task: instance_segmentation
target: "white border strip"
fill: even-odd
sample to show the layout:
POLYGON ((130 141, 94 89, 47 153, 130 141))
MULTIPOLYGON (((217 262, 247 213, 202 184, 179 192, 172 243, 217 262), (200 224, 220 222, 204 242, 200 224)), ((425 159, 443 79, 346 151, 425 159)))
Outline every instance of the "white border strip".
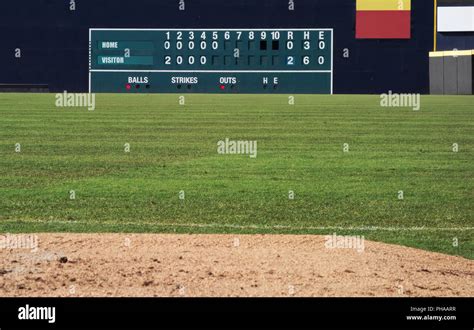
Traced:
POLYGON ((92 72, 136 72, 145 73, 150 72, 187 73, 220 73, 218 72, 227 73, 331 73, 330 82, 330 95, 333 95, 334 67, 334 28, 284 28, 274 29, 268 28, 246 29, 203 29, 199 28, 185 29, 179 29, 173 28, 169 29, 161 28, 89 28, 89 93, 91 93, 91 86, 92 72), (92 65, 92 31, 331 31, 331 70, 275 70, 271 71, 263 70, 125 70, 91 69, 92 65))
POLYGON ((89 95, 91 92, 91 79, 92 57, 92 48, 91 39, 92 31, 93 30, 89 29, 89 74, 88 89, 89 95))
POLYGON ((256 28, 252 29, 246 28, 239 29, 233 28, 234 29, 216 28, 215 29, 209 28, 185 28, 181 29, 177 28, 90 28, 90 30, 95 31, 95 30, 100 31, 161 31, 333 31, 333 28, 256 28))
POLYGON ((201 72, 206 73, 221 73, 219 72, 226 73, 331 73, 331 70, 307 70, 303 71, 299 70, 275 70, 271 71, 263 70, 139 70, 103 69, 93 69, 89 72, 138 72, 142 73, 151 72, 156 72, 179 73, 197 73, 201 72))
POLYGON ((334 64, 334 31, 332 28, 331 37, 331 80, 330 85, 331 83, 330 95, 333 95, 333 88, 334 64))

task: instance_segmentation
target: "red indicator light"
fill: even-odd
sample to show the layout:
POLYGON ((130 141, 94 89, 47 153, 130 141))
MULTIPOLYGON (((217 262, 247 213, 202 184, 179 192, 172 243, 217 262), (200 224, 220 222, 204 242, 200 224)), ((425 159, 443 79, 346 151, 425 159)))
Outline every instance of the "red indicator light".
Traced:
POLYGON ((221 90, 224 90, 225 88, 224 84, 223 86, 222 84, 220 87, 221 90))
POLYGON ((131 89, 131 85, 130 84, 126 84, 126 86, 125 86, 127 90, 130 90, 131 89))

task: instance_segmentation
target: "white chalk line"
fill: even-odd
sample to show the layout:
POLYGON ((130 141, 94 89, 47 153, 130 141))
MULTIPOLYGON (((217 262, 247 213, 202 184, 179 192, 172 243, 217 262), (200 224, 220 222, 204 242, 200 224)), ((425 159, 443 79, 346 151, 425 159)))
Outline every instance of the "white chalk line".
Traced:
POLYGON ((210 224, 186 223, 145 223, 123 222, 107 222, 109 221, 99 222, 71 221, 41 220, 30 220, 26 221, 22 220, 8 220, 4 221, 0 220, 0 223, 16 223, 20 221, 32 223, 68 224, 70 225, 74 224, 87 225, 114 225, 118 226, 157 227, 173 227, 206 228, 224 228, 239 229, 243 230, 247 229, 256 230, 262 229, 267 230, 303 230, 325 231, 329 230, 358 231, 470 231, 474 230, 474 227, 425 227, 421 226, 417 227, 391 227, 369 226, 351 226, 347 227, 343 226, 306 226, 270 225, 246 225, 224 224, 208 223, 210 224))

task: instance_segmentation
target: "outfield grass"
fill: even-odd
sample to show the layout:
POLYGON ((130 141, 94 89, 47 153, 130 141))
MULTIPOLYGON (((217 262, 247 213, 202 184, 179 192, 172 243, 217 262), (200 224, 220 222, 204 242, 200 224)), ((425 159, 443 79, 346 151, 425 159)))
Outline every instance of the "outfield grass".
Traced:
POLYGON ((178 95, 97 95, 97 108, 94 112, 76 108, 55 108, 55 94, 0 94, 0 232, 39 232, 60 231, 83 232, 183 232, 359 234, 371 239, 395 243, 474 258, 473 176, 474 160, 474 97, 423 96, 420 111, 403 108, 381 108, 379 96, 296 96, 296 105, 288 105, 288 95, 188 95, 184 106, 178 105, 178 95), (258 156, 255 160, 246 155, 218 155, 217 142, 226 138, 237 140, 257 140, 258 156), (69 200, 69 190, 76 191, 76 200, 69 200), (131 153, 124 153, 124 143, 130 143, 131 153), (287 198, 290 189, 297 195, 293 201, 287 198), (459 143, 459 153, 452 152, 453 143, 459 143), (21 143, 21 153, 15 153, 15 143, 21 143), (343 143, 349 143, 349 153, 343 153, 343 143), (178 192, 185 190, 185 200, 179 200, 178 192), (404 200, 397 199, 399 190, 404 190, 404 200), (458 238, 459 246, 453 246, 453 238, 458 238))

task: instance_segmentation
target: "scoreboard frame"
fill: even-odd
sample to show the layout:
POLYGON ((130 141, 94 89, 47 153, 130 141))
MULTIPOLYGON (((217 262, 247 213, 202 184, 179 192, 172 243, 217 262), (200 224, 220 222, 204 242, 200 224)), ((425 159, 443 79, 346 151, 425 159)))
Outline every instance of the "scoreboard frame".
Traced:
POLYGON ((92 93, 92 74, 95 72, 122 72, 151 73, 155 72, 166 73, 330 73, 330 93, 327 95, 333 95, 334 91, 333 87, 334 83, 334 28, 202 28, 196 27, 198 28, 89 28, 89 63, 88 86, 89 93, 92 93), (212 70, 162 70, 146 69, 142 70, 130 69, 92 69, 92 35, 93 31, 149 31, 172 32, 176 32, 181 31, 185 32, 194 31, 218 32, 227 31, 241 32, 260 31, 330 31, 331 35, 330 42, 331 42, 330 57, 331 61, 330 70, 218 70, 220 69, 212 70))

